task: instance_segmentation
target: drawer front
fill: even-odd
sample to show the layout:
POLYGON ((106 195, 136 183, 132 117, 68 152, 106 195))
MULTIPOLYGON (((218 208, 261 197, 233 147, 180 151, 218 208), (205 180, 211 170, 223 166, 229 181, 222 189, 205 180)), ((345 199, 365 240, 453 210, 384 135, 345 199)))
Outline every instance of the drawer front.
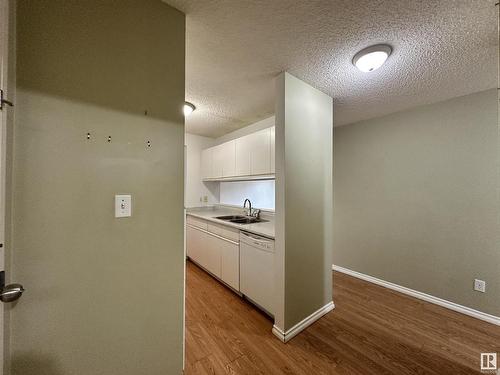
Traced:
POLYGON ((235 229, 225 226, 212 223, 208 223, 208 231, 212 233, 235 242, 239 242, 239 230, 235 229))
POLYGON ((187 215, 186 219, 186 223, 193 226, 201 229, 206 230, 208 225, 206 221, 202 219, 197 218, 189 215, 187 215))

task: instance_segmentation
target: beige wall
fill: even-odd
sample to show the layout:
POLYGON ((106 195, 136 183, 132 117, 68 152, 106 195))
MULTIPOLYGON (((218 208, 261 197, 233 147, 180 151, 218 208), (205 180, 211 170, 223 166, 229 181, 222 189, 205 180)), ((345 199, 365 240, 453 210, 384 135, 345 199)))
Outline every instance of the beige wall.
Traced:
POLYGON ((498 155, 497 141, 498 133, 496 90, 490 90, 378 118, 335 128, 334 161, 334 264, 423 292, 500 317, 500 258, 497 219, 498 212, 496 164, 498 155), (473 291, 474 277, 487 281, 487 290, 485 294, 473 291))
POLYGON ((84 1, 68 0, 35 1, 18 1, 17 68, 17 91, 14 136, 13 198, 13 230, 11 279, 23 283, 28 291, 11 311, 11 334, 12 374, 26 375, 105 374, 178 374, 182 373, 183 295, 183 186, 184 122, 182 114, 184 95, 185 18, 183 14, 157 0, 84 1), (114 194, 132 194, 132 218, 114 219, 114 194))
POLYGON ((331 236, 332 220, 332 158, 333 136, 333 105, 332 98, 300 80, 284 72, 278 79, 277 85, 276 122, 276 256, 278 263, 284 256, 284 264, 277 264, 277 274, 284 275, 282 280, 277 280, 277 284, 284 288, 284 323, 277 320, 278 327, 287 330, 319 309, 332 301, 332 283, 331 258, 332 240, 331 236))

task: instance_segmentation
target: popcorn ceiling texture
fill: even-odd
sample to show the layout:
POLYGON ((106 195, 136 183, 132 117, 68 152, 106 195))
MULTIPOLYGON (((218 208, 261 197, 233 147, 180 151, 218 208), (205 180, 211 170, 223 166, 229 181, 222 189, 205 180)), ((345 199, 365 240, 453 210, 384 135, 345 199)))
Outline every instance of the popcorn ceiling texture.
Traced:
POLYGON ((167 2, 187 14, 186 87, 186 98, 199 107, 186 121, 188 132, 215 137, 219 136, 274 114, 274 79, 280 72, 285 70, 332 96, 335 102, 335 125, 337 126, 495 87, 497 83, 497 63, 498 55, 497 14, 494 0, 335 0, 331 1, 269 0, 168 0, 167 2), (351 64, 355 52, 376 43, 389 43, 393 48, 393 54, 382 68, 372 73, 362 73, 351 64))

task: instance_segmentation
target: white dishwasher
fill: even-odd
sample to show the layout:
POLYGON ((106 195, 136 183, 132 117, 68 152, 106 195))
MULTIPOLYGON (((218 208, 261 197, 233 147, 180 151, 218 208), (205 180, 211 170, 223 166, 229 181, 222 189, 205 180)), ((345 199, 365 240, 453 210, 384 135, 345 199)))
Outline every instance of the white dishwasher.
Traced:
POLYGON ((242 294, 269 314, 274 315, 274 240, 246 232, 240 231, 240 290, 242 294))

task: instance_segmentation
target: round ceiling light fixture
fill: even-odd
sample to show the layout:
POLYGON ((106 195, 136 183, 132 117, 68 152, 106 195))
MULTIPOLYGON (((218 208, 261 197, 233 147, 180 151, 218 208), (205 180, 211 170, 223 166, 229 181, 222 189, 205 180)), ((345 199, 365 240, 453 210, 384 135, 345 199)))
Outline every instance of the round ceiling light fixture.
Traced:
POLYGON ((386 44, 378 44, 366 48, 358 52, 354 57, 352 61, 357 68, 363 72, 371 72, 381 67, 385 62, 392 52, 392 47, 386 44))
POLYGON ((194 105, 191 103, 186 101, 184 104, 183 109, 184 116, 187 117, 196 109, 195 105, 194 105))

